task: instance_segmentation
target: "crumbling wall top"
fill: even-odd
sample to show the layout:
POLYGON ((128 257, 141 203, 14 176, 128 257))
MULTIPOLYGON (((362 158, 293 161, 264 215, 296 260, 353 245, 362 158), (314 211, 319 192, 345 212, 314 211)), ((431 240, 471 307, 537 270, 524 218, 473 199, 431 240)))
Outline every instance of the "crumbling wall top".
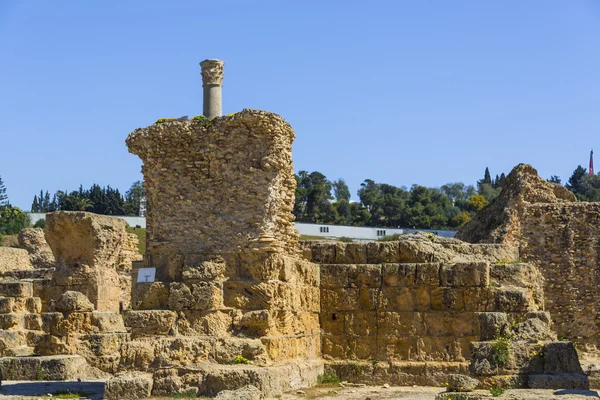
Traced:
POLYGON ((126 140, 130 151, 142 159, 149 206, 147 217, 148 241, 148 254, 152 256, 181 254, 235 252, 250 249, 278 252, 297 253, 297 235, 292 225, 295 184, 291 153, 294 131, 280 116, 269 112, 247 109, 232 115, 212 119, 198 118, 187 121, 170 121, 135 130, 126 140))

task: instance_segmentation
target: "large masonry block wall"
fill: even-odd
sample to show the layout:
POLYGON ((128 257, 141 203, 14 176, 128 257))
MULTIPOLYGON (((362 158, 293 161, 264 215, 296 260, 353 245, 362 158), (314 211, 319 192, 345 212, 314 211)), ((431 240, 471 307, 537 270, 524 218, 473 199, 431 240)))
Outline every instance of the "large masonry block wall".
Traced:
POLYGON ((491 265, 482 262, 450 264, 430 263, 411 264, 393 263, 374 265, 323 265, 321 271, 322 280, 321 299, 321 321, 323 332, 323 353, 325 358, 394 361, 406 360, 423 361, 463 361, 470 358, 469 342, 478 340, 479 334, 478 312, 502 311, 512 314, 515 321, 524 319, 529 311, 538 311, 540 307, 534 299, 535 287, 500 287, 500 270, 505 269, 505 265, 491 265))
POLYGON ((275 253, 267 254, 250 252, 220 257, 191 266, 181 267, 170 282, 138 283, 134 289, 132 305, 136 310, 127 313, 126 322, 136 337, 160 335, 186 337, 203 343, 203 348, 215 350, 203 352, 195 361, 214 361, 229 364, 237 354, 261 364, 279 363, 289 359, 302 358, 311 359, 320 357, 319 303, 319 269, 317 265, 298 257, 275 253))
MULTIPOLYGON (((330 360, 413 361, 464 361, 470 359, 470 343, 479 339, 478 312, 505 311, 513 322, 525 320, 529 313, 543 310, 542 278, 536 268, 523 263, 492 263, 480 261, 417 262, 431 257, 427 250, 406 252, 406 243, 383 243, 316 244, 305 248, 305 253, 326 262, 321 264, 321 311, 322 347, 323 357, 330 360), (347 263, 325 263, 336 259, 347 263), (349 263, 359 259, 362 263, 349 263)), ((473 251, 476 259, 484 253, 493 260, 495 251, 506 256, 506 248, 489 244, 484 252, 482 246, 473 251)))
POLYGON ((520 252, 523 260, 533 264, 539 268, 545 279, 545 294, 547 310, 551 313, 557 334, 572 340, 594 345, 600 345, 600 203, 567 203, 565 204, 538 204, 527 206, 522 219, 522 235, 520 252))

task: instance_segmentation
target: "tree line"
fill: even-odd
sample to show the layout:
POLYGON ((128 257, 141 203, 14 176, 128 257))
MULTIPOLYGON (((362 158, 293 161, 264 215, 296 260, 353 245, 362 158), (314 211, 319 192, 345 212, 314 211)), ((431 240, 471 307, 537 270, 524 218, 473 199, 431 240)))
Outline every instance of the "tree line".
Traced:
POLYGON ((69 192, 58 190, 51 196, 49 192, 41 190, 39 194, 34 196, 31 208, 32 212, 44 213, 61 210, 68 211, 87 211, 99 214, 108 215, 131 216, 139 215, 140 204, 142 199, 145 195, 145 190, 142 185, 141 181, 135 181, 123 196, 118 189, 114 189, 109 186, 104 187, 94 184, 87 190, 80 186, 78 190, 69 192))
POLYGON ((454 229, 470 220, 475 213, 484 207, 499 193, 502 183, 505 178, 504 173, 492 179, 487 167, 483 178, 477 182, 477 187, 459 182, 445 184, 439 188, 429 188, 415 184, 409 188, 380 183, 366 178, 358 191, 359 202, 350 201, 351 194, 347 185, 343 179, 331 181, 323 174, 317 171, 312 172, 300 171, 296 176, 297 184, 295 205, 293 211, 297 222, 350 225, 356 226, 395 227, 430 229, 454 229))
MULTIPOLYGON (((430 188, 415 184, 410 187, 399 187, 366 179, 361 184, 357 193, 359 202, 351 201, 351 193, 344 179, 330 180, 320 172, 300 171, 296 176, 297 186, 293 212, 298 222, 382 227, 396 227, 426 229, 455 229, 468 221, 500 193, 505 177, 504 173, 493 177, 487 167, 482 178, 473 185, 468 185, 461 182, 448 183, 438 188, 430 188)), ((135 216, 139 214, 141 200, 145 197, 145 189, 140 181, 135 181, 124 194, 109 186, 103 187, 94 183, 88 190, 81 187, 73 192, 59 190, 52 194, 43 190, 33 197, 31 212, 74 211, 86 211, 107 215, 122 215, 135 216)), ((579 165, 572 174, 565 185, 581 201, 600 202, 600 175, 589 175, 587 169, 579 165)), ((26 213, 10 204, 5 186, 0 175, 0 234, 14 234, 30 223, 26 213)), ((548 181, 561 184, 560 177, 553 175, 548 181)))

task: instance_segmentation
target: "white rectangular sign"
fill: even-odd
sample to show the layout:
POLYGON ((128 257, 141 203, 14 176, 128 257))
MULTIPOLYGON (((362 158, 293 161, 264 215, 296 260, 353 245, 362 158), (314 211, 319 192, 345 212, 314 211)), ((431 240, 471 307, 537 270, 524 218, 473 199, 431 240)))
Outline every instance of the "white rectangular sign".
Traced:
POLYGON ((154 282, 155 278, 156 268, 140 268, 138 271, 137 283, 150 282, 154 282))

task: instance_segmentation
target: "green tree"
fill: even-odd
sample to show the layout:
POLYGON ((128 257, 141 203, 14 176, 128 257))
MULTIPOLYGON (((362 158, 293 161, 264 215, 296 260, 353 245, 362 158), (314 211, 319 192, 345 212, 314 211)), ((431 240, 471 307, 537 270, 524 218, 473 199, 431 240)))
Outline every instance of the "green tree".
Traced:
POLYGON ((576 195, 584 195, 584 191, 581 185, 583 179, 587 174, 587 169, 582 167, 581 165, 577 165, 579 166, 576 168, 565 186, 576 195))
POLYGON ((133 183, 128 190, 125 195, 125 209, 127 215, 135 216, 139 215, 139 211, 140 205, 142 198, 146 196, 146 190, 143 186, 142 182, 138 180, 133 183))
POLYGON ((350 224, 354 226, 365 226, 368 224, 372 217, 370 213, 362 204, 358 203, 349 203, 350 211, 352 216, 350 224))
POLYGON ((548 182, 552 183, 561 184, 561 180, 559 176, 553 175, 548 180, 548 182))
POLYGON ((488 201, 483 195, 479 194, 472 196, 468 201, 468 204, 471 208, 474 211, 478 211, 482 209, 486 206, 488 205, 488 201))
POLYGON ((349 202, 350 200, 351 195, 348 186, 342 178, 339 178, 339 179, 333 182, 332 183, 333 190, 336 201, 343 200, 349 202))
POLYGON ((352 214, 349 201, 341 199, 333 203, 336 211, 336 219, 334 222, 341 225, 352 225, 352 214))
POLYGON ((39 212, 40 208, 39 202, 37 196, 38 195, 34 195, 34 197, 31 208, 31 212, 35 213, 39 212))
POLYGON ((469 212, 465 211, 458 215, 452 219, 452 226, 454 227, 458 227, 463 225, 468 222, 471 218, 471 214, 469 212))
POLYGON ((484 173, 484 177, 483 179, 478 181, 477 184, 479 186, 483 184, 492 184, 491 173, 490 175, 489 169, 487 166, 484 173))
POLYGON ((1 177, 0 175, 0 207, 9 205, 8 200, 7 190, 1 177))
POLYGON ((335 221, 337 217, 336 209, 330 201, 334 198, 331 194, 332 189, 332 185, 322 173, 315 171, 311 173, 304 171, 300 171, 296 177, 297 183, 296 198, 293 212, 297 221, 301 222, 320 223, 330 223, 335 221))
POLYGON ((0 235, 11 235, 19 233, 22 229, 30 225, 30 219, 27 213, 23 212, 20 208, 7 205, 0 208, 0 235))

